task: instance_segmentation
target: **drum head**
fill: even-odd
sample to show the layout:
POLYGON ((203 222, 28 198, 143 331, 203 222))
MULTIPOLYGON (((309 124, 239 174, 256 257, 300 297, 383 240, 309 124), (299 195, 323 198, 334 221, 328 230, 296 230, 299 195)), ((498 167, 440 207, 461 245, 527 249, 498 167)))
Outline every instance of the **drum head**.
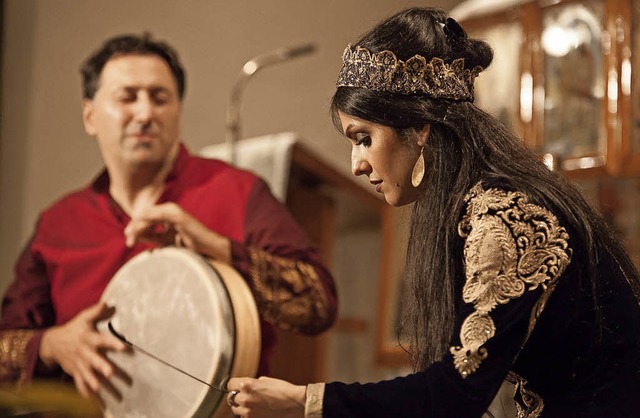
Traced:
MULTIPOLYGON (((199 256, 187 250, 169 247, 144 252, 133 258, 120 269, 106 288, 101 299, 109 305, 115 307, 115 313, 110 319, 112 326, 129 341, 162 360, 214 386, 224 387, 233 370, 237 342, 233 303, 224 281, 213 266, 199 256)), ((135 350, 129 353, 107 353, 108 357, 127 377, 116 374, 109 382, 114 390, 102 389, 100 393, 106 417, 166 418, 191 417, 211 417, 225 395, 145 354, 135 350)), ((100 322, 97 328, 104 333, 109 333, 106 322, 100 322)), ((253 320, 257 323, 257 312, 253 320)))

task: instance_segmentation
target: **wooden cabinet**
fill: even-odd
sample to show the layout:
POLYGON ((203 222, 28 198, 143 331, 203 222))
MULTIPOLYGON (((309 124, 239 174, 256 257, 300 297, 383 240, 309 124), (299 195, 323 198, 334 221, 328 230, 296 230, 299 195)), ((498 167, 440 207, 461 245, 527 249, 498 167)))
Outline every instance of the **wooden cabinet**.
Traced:
POLYGON ((451 12, 472 36, 488 40, 495 50, 494 64, 476 80, 477 104, 500 118, 519 132, 525 141, 543 156, 550 167, 561 169, 571 176, 603 175, 624 176, 640 174, 640 78, 640 58, 634 52, 640 45, 640 2, 632 0, 568 0, 546 1, 527 1, 501 8, 494 1, 492 9, 468 8, 464 4, 451 12))
POLYGON ((627 124, 623 125, 624 129, 621 133, 621 164, 624 174, 640 174, 640 2, 634 0, 616 1, 618 7, 614 21, 612 25, 619 25, 623 33, 623 37, 616 46, 617 61, 620 66, 622 99, 622 120, 626 120, 627 124))
POLYGON ((609 225, 617 232, 636 265, 640 267, 640 117, 640 0, 468 0, 450 11, 472 37, 486 39, 494 49, 495 56, 492 65, 476 79, 476 103, 514 128, 529 146, 538 151, 550 168, 562 170, 600 212, 609 225))
MULTIPOLYGON (((239 167, 251 170, 265 180, 273 193, 287 208, 317 248, 325 265, 333 274, 338 294, 338 316, 335 324, 329 331, 317 336, 307 336, 284 330, 276 330, 277 340, 270 362, 270 376, 301 384, 330 380, 353 381, 379 380, 386 375, 384 370, 378 370, 377 353, 385 349, 374 350, 375 335, 378 330, 376 300, 379 286, 387 286, 387 255, 393 250, 385 239, 392 233, 386 227, 392 223, 393 213, 380 195, 375 193, 368 181, 356 178, 337 169, 304 145, 304 139, 295 133, 283 132, 262 137, 241 139, 236 145, 236 162, 239 167)), ((227 144, 214 144, 199 151, 202 156, 228 160, 230 153, 227 144)))
MULTIPOLYGON (((296 142, 291 149, 291 163, 286 198, 286 206, 318 249, 325 264, 333 273, 338 291, 338 300, 340 305, 357 302, 346 298, 340 291, 344 286, 344 282, 353 280, 340 274, 339 266, 334 265, 335 251, 343 228, 338 224, 345 207, 345 199, 339 196, 346 195, 355 202, 348 202, 361 207, 363 211, 371 212, 373 218, 372 222, 380 227, 384 213, 384 201, 357 183, 353 177, 349 177, 325 162, 300 142, 296 142)), ((305 384, 333 379, 332 366, 335 362, 330 353, 330 347, 339 336, 345 334, 358 334, 361 327, 368 327, 367 318, 345 315, 344 309, 339 309, 336 325, 329 331, 317 336, 305 336, 297 333, 276 329, 278 342, 274 350, 270 365, 270 376, 286 380, 298 384, 305 384)), ((364 254, 373 262, 379 258, 378 254, 364 254)))

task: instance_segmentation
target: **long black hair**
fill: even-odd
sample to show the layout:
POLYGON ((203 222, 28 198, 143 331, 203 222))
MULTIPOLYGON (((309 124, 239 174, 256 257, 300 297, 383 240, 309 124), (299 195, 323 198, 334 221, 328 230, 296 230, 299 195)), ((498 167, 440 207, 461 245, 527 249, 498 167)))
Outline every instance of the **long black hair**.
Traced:
MULTIPOLYGON (((479 181, 497 181, 527 194, 531 200, 549 208, 564 221, 572 232, 571 243, 574 253, 581 252, 589 262, 581 268, 596 297, 598 250, 603 248, 610 253, 638 296, 640 287, 637 271, 617 239, 598 214, 585 200, 574 186, 557 174, 548 170, 536 155, 502 123, 470 102, 433 98, 420 94, 407 95, 350 87, 339 87, 332 98, 331 109, 335 125, 339 128, 338 111, 401 131, 431 124, 430 135, 424 150, 427 170, 423 181, 426 192, 414 204, 411 220, 405 279, 411 287, 405 326, 411 329, 414 367, 420 371, 447 353, 454 326, 455 311, 464 285, 463 243, 457 231, 467 191, 479 181)), ((366 48, 373 53, 388 50, 404 61, 419 53, 428 60, 438 57, 449 63, 458 58, 465 58, 465 68, 488 67, 493 59, 493 51, 485 41, 447 34, 445 27, 448 17, 445 11, 431 8, 412 8, 398 13, 381 22, 353 44, 366 48)))

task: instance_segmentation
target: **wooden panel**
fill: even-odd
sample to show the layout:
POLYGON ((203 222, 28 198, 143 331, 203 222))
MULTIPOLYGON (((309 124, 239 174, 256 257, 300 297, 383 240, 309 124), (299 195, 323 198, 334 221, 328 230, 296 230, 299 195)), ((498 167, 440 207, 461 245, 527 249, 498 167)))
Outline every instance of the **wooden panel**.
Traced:
POLYGON ((616 0, 608 0, 606 4, 606 26, 604 34, 606 41, 602 43, 605 59, 605 76, 607 80, 605 115, 607 139, 606 170, 613 175, 621 172, 621 150, 624 120, 622 115, 628 111, 629 104, 624 104, 620 92, 621 48, 626 37, 623 28, 622 16, 618 15, 618 11, 621 7, 621 2, 616 0))
POLYGON ((609 20, 608 25, 617 31, 613 46, 616 58, 615 67, 618 72, 619 87, 618 102, 618 120, 620 124, 619 132, 610 136, 608 146, 616 147, 617 155, 608 155, 607 164, 615 164, 614 159, 618 159, 620 163, 614 166, 615 170, 611 170, 612 174, 636 175, 640 174, 640 150, 633 147, 634 135, 640 135, 635 126, 638 115, 634 114, 633 101, 638 101, 638 94, 640 90, 637 85, 640 78, 637 74, 640 68, 636 68, 640 63, 640 59, 633 56, 634 48, 638 46, 634 37, 640 23, 633 19, 639 16, 634 9, 633 0, 609 0, 609 20))
POLYGON ((400 260, 394 260, 394 249, 404 252, 404 245, 398 245, 399 241, 405 244, 408 232, 398 227, 397 221, 398 217, 398 209, 387 205, 382 212, 382 240, 383 244, 381 258, 381 272, 379 288, 378 314, 376 339, 377 351, 376 355, 378 363, 391 367, 406 367, 410 365, 410 355, 394 341, 389 341, 389 336, 395 333, 395 325, 392 320, 395 316, 393 310, 398 307, 394 302, 398 302, 402 296, 398 294, 401 287, 397 280, 401 279, 394 272, 398 262, 404 264, 404 257, 400 260), (406 234, 401 237, 397 234, 406 234))
POLYGON ((296 143, 292 151, 292 157, 291 180, 305 186, 310 187, 325 184, 340 190, 347 192, 364 204, 370 207, 380 209, 386 205, 383 199, 362 187, 352 177, 348 177, 331 166, 325 163, 314 155, 313 153, 300 143, 296 143))
MULTIPOLYGON (((277 343, 270 364, 270 375, 297 384, 325 381, 327 340, 329 333, 311 337, 277 329, 277 343)), ((294 186, 289 188, 287 199, 287 207, 318 249, 325 264, 329 269, 332 256, 335 228, 335 206, 331 198, 324 195, 318 189, 294 186)))
POLYGON ((524 38, 522 50, 520 57, 521 79, 521 95, 526 92, 521 98, 521 126, 525 143, 535 149, 540 149, 542 145, 544 108, 544 97, 540 97, 540 92, 544 90, 544 56, 541 46, 541 12, 537 4, 531 3, 522 6, 520 13, 524 38), (523 106, 529 107, 525 112, 523 106))

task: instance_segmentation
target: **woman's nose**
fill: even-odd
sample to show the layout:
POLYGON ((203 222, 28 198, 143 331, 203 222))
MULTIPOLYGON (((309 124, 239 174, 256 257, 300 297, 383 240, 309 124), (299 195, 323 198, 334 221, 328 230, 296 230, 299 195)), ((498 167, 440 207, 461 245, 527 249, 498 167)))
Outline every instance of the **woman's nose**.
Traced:
POLYGON ((367 161, 363 158, 359 156, 354 154, 352 157, 352 173, 356 176, 365 175, 369 174, 371 170, 370 166, 367 161))

